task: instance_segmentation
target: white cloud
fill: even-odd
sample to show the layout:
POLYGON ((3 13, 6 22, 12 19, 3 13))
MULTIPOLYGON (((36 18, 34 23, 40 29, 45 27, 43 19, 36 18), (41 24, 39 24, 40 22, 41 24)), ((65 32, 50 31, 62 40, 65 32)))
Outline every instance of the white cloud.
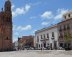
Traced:
POLYGON ((32 26, 30 25, 26 25, 28 26, 19 26, 15 29, 17 30, 24 31, 31 30, 32 28, 32 26))
POLYGON ((26 11, 30 11, 28 10, 32 7, 30 5, 26 4, 25 9, 26 11))
MULTIPOLYGON (((24 6, 26 7, 16 8, 15 11, 12 11, 12 16, 16 16, 27 13, 31 7, 31 6, 27 4, 27 5, 24 6)), ((12 7, 14 7, 13 5, 12 7)))
POLYGON ((44 26, 49 24, 49 22, 43 22, 40 24, 44 26))
POLYGON ((57 11, 57 15, 53 18, 56 19, 61 19, 63 15, 64 14, 69 10, 67 9, 58 9, 57 11))
POLYGON ((16 25, 13 25, 13 31, 16 30, 16 25))
POLYGON ((15 32, 14 35, 18 36, 20 34, 17 32, 15 32))
POLYGON ((38 30, 34 30, 33 33, 36 34, 34 33, 38 30))
POLYGON ((46 19, 50 18, 49 19, 53 17, 53 15, 51 11, 48 11, 44 12, 41 16, 42 18, 46 19))
POLYGON ((15 7, 14 3, 11 7, 13 10, 15 7))

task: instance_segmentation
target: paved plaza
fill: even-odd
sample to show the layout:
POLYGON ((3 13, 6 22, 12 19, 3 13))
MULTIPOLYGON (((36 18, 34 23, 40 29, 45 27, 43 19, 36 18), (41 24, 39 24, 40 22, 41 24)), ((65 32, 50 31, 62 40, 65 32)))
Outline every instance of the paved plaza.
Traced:
POLYGON ((33 51, 35 50, 21 50, 23 51, 19 51, 7 52, 0 52, 0 57, 72 57, 72 51, 68 51, 60 50, 51 50, 53 51, 49 50, 44 51, 46 50, 41 51, 37 50, 33 51))

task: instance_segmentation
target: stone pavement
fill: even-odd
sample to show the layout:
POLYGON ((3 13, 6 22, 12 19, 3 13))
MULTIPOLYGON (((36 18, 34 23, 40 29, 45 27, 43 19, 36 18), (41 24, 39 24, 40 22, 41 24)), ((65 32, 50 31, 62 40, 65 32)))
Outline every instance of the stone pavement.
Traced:
POLYGON ((51 50, 53 51, 49 50, 42 50, 44 51, 36 50, 21 50, 23 51, 18 51, 6 52, 0 52, 0 57, 62 57, 60 56, 65 57, 72 57, 72 51, 68 51, 60 50, 51 50))

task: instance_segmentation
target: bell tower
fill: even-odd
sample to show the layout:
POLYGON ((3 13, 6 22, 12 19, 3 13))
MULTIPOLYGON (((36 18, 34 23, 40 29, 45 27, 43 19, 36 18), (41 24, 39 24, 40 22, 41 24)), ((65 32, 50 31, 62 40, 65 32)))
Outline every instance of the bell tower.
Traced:
POLYGON ((11 22, 12 24, 12 17, 11 6, 11 1, 10 0, 6 0, 5 3, 4 7, 4 11, 6 14, 6 16, 5 17, 7 22, 10 23, 11 22))
POLYGON ((5 3, 4 8, 5 12, 10 12, 11 14, 11 4, 10 0, 6 0, 5 3))
POLYGON ((12 18, 11 5, 11 1, 10 0, 6 0, 5 2, 4 9, 4 16, 5 14, 4 19, 5 17, 4 22, 4 33, 5 31, 4 36, 5 34, 4 39, 5 39, 4 42, 4 44, 5 42, 4 47, 7 47, 4 49, 8 50, 12 49, 12 18))

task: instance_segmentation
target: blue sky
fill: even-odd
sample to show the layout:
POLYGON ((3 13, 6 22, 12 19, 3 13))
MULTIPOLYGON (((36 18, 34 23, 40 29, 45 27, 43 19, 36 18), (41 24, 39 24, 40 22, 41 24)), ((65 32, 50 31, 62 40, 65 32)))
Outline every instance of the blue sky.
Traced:
MULTIPOLYGON (((50 25, 55 24, 59 22, 63 19, 62 16, 63 14, 67 12, 67 11, 72 9, 72 0, 11 0, 12 4, 12 12, 13 18, 12 16, 13 26, 13 41, 16 41, 18 37, 20 37, 26 35, 34 35, 34 32, 37 30, 41 29, 45 27, 52 26, 50 25)), ((4 5, 5 0, 0 0, 0 7, 1 9, 4 5)))

